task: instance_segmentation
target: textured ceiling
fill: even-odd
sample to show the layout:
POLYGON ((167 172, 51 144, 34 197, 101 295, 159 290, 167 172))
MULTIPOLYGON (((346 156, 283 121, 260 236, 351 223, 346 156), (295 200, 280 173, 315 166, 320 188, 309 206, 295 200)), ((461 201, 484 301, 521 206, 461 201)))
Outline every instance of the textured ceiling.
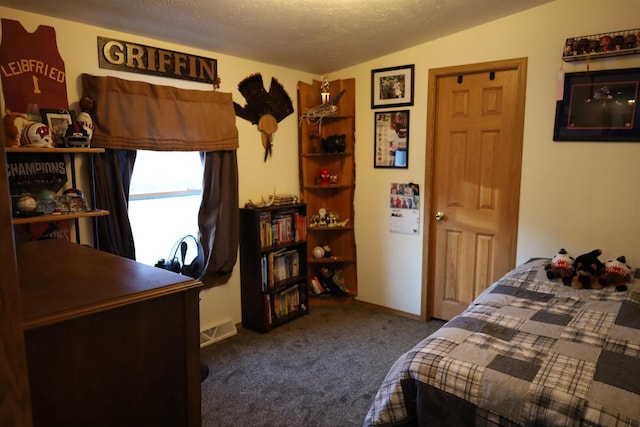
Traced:
POLYGON ((61 2, 49 0, 0 0, 0 5, 148 37, 317 74, 328 73, 484 23, 545 3, 552 0, 264 0, 66 0, 61 2))

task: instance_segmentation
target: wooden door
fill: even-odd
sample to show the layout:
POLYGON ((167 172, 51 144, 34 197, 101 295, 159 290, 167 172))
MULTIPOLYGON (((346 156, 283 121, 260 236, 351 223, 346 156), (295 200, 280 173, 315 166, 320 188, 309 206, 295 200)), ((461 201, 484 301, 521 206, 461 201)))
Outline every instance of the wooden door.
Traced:
POLYGON ((430 225, 432 262, 431 266, 433 317, 447 320, 460 313, 486 288, 514 266, 516 253, 524 109, 526 60, 515 60, 431 71, 435 91, 435 100, 429 107, 435 107, 433 142, 433 172, 430 225))

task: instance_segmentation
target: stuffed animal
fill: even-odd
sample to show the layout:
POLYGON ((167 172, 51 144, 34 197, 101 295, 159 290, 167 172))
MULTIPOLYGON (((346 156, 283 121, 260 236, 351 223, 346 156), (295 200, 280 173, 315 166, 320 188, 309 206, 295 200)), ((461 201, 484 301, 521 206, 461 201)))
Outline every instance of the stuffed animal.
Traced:
POLYGON ((628 287, 628 284, 631 280, 631 267, 626 262, 626 256, 620 256, 618 258, 606 261, 604 265, 604 272, 598 279, 599 284, 605 287, 605 286, 614 285, 617 291, 626 291, 628 287))
POLYGON ((602 285, 599 284, 597 279, 604 271, 604 266, 598 258, 602 252, 600 249, 595 249, 590 252, 582 254, 575 258, 574 266, 575 270, 575 275, 572 279, 571 286, 576 289, 589 288, 598 289, 602 289, 602 285))
POLYGON ((347 296, 348 292, 344 288, 342 283, 336 283, 335 280, 336 278, 340 279, 340 276, 336 276, 333 272, 326 267, 322 267, 314 277, 312 278, 312 284, 315 292, 317 292, 316 287, 318 284, 317 288, 323 293, 330 294, 336 296, 347 296), (318 281, 315 284, 313 281, 318 281))
POLYGON ((345 151, 346 145, 346 135, 344 134, 339 135, 331 135, 326 138, 321 140, 322 148, 325 153, 341 153, 345 151))
POLYGON ((8 109, 3 119, 3 125, 5 140, 5 146, 10 147, 16 147, 20 146, 20 140, 22 131, 27 124, 32 123, 24 114, 13 112, 8 109))
POLYGON ((563 248, 559 250, 559 251, 545 267, 547 276, 549 280, 561 279, 565 285, 570 286, 574 273, 574 265, 575 259, 563 248))

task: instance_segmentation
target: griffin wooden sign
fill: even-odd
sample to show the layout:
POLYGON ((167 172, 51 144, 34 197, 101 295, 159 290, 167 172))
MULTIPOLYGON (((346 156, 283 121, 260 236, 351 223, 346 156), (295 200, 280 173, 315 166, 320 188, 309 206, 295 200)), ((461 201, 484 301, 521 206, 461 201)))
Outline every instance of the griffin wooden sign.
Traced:
POLYGON ((218 82, 217 69, 217 60, 203 57, 134 43, 102 37, 98 37, 98 47, 99 67, 107 69, 153 75, 212 84, 216 87, 218 82))

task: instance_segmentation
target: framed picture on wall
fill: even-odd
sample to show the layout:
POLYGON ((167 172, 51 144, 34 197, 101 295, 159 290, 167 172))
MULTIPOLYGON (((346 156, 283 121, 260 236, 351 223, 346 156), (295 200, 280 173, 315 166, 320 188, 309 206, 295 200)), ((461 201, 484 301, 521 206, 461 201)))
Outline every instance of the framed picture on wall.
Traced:
POLYGON ((409 110, 394 110, 396 111, 375 112, 375 117, 374 124, 375 128, 374 157, 374 168, 408 168, 409 140, 409 110))
POLYGON ((405 106, 409 106, 413 105, 414 85, 414 64, 402 66, 385 68, 372 70, 371 75, 371 109, 379 108, 405 106))
POLYGON ((558 141, 609 141, 640 142, 640 111, 637 104, 640 84, 640 68, 588 72, 566 73, 562 101, 557 101, 553 140, 558 141))

